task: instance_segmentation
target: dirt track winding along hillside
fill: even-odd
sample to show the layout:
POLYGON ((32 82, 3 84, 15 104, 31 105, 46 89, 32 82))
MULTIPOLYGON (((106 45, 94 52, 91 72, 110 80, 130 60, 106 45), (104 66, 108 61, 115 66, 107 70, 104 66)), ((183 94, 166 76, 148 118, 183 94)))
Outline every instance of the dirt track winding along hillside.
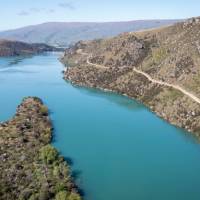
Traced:
POLYGON ((172 26, 147 31, 131 33, 125 33, 113 38, 101 40, 87 41, 79 42, 70 48, 66 50, 65 54, 62 60, 65 64, 69 66, 65 72, 64 78, 75 84, 88 87, 92 87, 114 91, 121 94, 125 94, 132 98, 136 99, 142 102, 158 115, 173 124, 194 133, 195 135, 200 136, 200 86, 200 18, 193 18, 184 22, 178 23, 172 26))

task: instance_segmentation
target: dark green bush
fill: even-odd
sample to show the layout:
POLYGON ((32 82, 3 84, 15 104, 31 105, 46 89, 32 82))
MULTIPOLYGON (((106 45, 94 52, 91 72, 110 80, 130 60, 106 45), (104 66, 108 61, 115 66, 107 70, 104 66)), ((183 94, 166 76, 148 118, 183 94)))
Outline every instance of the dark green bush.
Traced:
POLYGON ((48 115, 48 108, 46 106, 42 105, 40 108, 40 113, 41 111, 42 115, 48 115))
POLYGON ((55 200, 68 200, 68 192, 66 191, 60 191, 60 192, 56 194, 55 200))
POLYGON ((45 164, 49 164, 54 162, 57 158, 58 157, 58 153, 56 149, 50 145, 47 145, 45 146, 40 149, 40 153, 39 156, 40 160, 42 160, 45 164))
POLYGON ((68 198, 68 200, 81 200, 81 198, 79 194, 75 193, 71 193, 68 198))

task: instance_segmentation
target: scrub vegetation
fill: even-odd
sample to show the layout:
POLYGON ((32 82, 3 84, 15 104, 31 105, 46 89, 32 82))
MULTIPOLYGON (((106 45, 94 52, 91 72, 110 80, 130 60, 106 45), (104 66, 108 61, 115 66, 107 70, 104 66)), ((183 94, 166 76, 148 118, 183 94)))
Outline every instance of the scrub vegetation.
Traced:
POLYGON ((200 103, 190 96, 194 96, 199 99, 200 97, 200 89, 199 85, 200 75, 200 61, 199 57, 200 53, 200 17, 196 17, 180 22, 173 25, 151 30, 125 33, 115 37, 106 39, 90 41, 82 41, 67 49, 61 61, 67 64, 68 59, 73 65, 73 67, 68 67, 64 73, 64 78, 73 84, 82 86, 91 87, 112 91, 125 95, 138 100, 142 102, 158 115, 174 125, 185 129, 193 133, 200 138, 200 103), (176 88, 180 88, 192 95, 187 95, 176 88))
POLYGON ((0 124, 0 181, 0 199, 3 200, 81 200, 78 190, 71 177, 71 171, 69 166, 63 158, 59 154, 57 150, 50 144, 52 133, 52 126, 48 116, 48 110, 46 106, 45 107, 40 99, 30 97, 24 99, 22 103, 18 106, 16 115, 9 121, 0 124))

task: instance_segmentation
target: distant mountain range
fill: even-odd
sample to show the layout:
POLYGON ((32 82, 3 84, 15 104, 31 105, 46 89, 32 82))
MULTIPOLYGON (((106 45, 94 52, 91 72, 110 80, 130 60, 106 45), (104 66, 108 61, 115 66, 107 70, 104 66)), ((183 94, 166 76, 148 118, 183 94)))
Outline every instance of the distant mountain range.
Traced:
POLYGON ((0 32, 0 38, 3 39, 16 40, 31 43, 45 43, 50 45, 59 46, 67 46, 76 42, 80 40, 89 40, 93 39, 104 38, 117 35, 123 32, 137 31, 139 30, 159 27, 169 25, 181 20, 137 20, 139 21, 117 22, 106 22, 102 23, 84 22, 71 22, 73 23, 65 22, 51 22, 35 25, 25 27, 17 29, 0 32))

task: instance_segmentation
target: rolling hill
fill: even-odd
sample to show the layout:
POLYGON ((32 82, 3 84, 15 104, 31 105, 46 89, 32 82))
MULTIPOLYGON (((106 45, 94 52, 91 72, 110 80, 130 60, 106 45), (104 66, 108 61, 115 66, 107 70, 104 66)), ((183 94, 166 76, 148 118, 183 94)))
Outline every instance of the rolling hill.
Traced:
POLYGON ((17 29, 0 32, 0 38, 4 39, 15 40, 31 43, 44 43, 55 46, 67 46, 80 40, 87 40, 100 38, 104 38, 117 35, 123 32, 127 32, 159 27, 169 25, 180 20, 137 20, 139 21, 117 22, 94 23, 92 22, 71 22, 73 23, 65 22, 53 22, 45 23, 37 25, 29 26, 17 29))

